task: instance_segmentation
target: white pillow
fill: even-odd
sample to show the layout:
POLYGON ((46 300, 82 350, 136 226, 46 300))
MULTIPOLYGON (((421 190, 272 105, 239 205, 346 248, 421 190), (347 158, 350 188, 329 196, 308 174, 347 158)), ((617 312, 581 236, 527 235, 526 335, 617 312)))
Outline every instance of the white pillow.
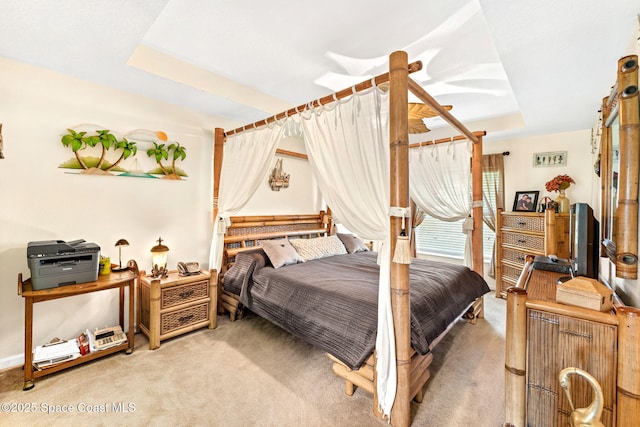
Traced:
POLYGON ((340 254, 346 254, 347 252, 345 247, 341 240, 336 235, 307 239, 299 238, 290 240, 291 244, 296 250, 304 262, 315 259, 327 257, 340 254))

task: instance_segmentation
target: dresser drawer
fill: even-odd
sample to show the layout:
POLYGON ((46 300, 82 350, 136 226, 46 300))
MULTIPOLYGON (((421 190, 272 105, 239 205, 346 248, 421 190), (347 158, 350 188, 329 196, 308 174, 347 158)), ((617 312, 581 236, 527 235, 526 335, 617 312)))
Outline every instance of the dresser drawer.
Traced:
POLYGON ((544 236, 529 235, 509 232, 503 231, 502 236, 503 244, 520 248, 526 252, 528 250, 541 253, 544 253, 544 236))
POLYGON ((502 226, 511 229, 527 231, 544 233, 544 216, 520 216, 503 215, 502 222, 502 226))
POLYGON ((515 285, 522 271, 522 268, 515 268, 509 265, 502 264, 502 281, 507 285, 502 287, 505 289, 509 286, 515 285))
POLYGON ((502 252, 502 259, 506 261, 510 261, 512 263, 524 266, 525 260, 527 253, 508 248, 504 248, 502 252))
POLYGON ((201 299, 208 298, 209 296, 209 282, 207 280, 197 282, 173 287, 163 288, 161 292, 161 309, 165 309, 201 299))
POLYGON ((202 322, 209 321, 209 302, 207 302, 183 309, 161 314, 160 323, 160 336, 171 332, 175 330, 181 329, 190 325, 202 322))

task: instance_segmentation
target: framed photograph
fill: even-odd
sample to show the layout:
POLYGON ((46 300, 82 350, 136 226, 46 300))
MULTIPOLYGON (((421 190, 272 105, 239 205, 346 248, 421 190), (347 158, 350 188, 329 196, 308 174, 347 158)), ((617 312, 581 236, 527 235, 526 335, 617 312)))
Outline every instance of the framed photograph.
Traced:
POLYGON ((533 153, 533 167, 548 167, 567 166, 567 151, 557 151, 555 152, 549 152, 533 153))
POLYGON ((513 207, 512 211, 529 212, 535 212, 539 195, 539 191, 516 191, 515 195, 513 207))

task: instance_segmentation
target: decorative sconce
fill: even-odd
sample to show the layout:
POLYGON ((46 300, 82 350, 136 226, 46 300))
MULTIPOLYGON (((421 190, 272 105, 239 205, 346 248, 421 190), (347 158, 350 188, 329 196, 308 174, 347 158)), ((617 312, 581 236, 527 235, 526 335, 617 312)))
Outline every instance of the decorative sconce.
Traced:
POLYGON ((125 239, 119 239, 115 244, 115 245, 118 249, 119 253, 119 260, 118 267, 112 267, 111 270, 114 271, 120 271, 125 270, 129 267, 125 266, 123 268, 122 263, 121 250, 122 246, 128 246, 129 242, 125 239))
POLYGON ((167 266, 167 256, 169 251, 168 247, 162 244, 162 240, 160 237, 158 240, 158 244, 151 249, 153 267, 151 273, 151 277, 166 277, 168 273, 167 266))
POLYGON ((288 188, 290 175, 283 172, 282 164, 283 160, 282 159, 278 159, 274 168, 270 176, 268 181, 272 191, 280 191, 281 188, 288 188))

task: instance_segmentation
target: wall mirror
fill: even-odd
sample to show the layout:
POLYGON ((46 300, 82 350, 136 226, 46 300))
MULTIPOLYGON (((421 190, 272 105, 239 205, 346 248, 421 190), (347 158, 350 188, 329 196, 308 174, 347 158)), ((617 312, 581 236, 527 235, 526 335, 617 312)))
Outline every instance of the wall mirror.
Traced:
POLYGON ((602 134, 600 158, 601 162, 600 168, 602 187, 601 210, 601 255, 609 257, 616 267, 616 277, 631 279, 637 279, 638 261, 638 182, 640 155, 640 122, 638 86, 638 58, 636 54, 619 59, 618 64, 618 74, 617 81, 608 97, 603 100, 602 111, 602 134))

